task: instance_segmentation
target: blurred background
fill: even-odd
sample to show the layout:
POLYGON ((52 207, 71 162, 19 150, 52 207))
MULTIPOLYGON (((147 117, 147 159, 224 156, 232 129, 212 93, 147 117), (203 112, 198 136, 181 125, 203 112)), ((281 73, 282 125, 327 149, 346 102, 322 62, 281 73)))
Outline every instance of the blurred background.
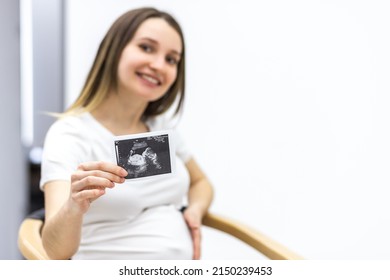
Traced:
MULTIPOLYGON (((390 203, 390 159, 390 52, 390 4, 384 0, 358 1, 342 0, 314 1, 296 0, 257 1, 245 0, 238 1, 122 0, 0 0, 0 104, 1 146, 0 173, 2 179, 0 201, 0 259, 21 259, 17 246, 17 232, 21 221, 30 212, 43 206, 43 196, 38 187, 40 172, 40 156, 46 131, 54 120, 44 112, 62 112, 78 95, 102 37, 112 22, 127 9, 143 6, 154 6, 170 12, 181 22, 186 37, 187 57, 187 98, 184 113, 179 126, 201 165, 215 186, 216 196, 211 211, 238 220, 266 234, 308 259, 390 259, 390 203)), ((205 228, 203 242, 203 259, 251 259, 261 257, 237 241, 205 228)))

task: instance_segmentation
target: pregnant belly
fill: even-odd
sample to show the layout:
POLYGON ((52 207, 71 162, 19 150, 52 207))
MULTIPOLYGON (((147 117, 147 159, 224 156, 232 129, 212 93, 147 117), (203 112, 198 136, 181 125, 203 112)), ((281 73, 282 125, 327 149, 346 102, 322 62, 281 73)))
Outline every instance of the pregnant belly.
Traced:
POLYGON ((83 236, 79 251, 72 259, 136 259, 140 260, 155 259, 168 259, 172 260, 181 259, 192 259, 192 242, 190 233, 181 212, 176 209, 172 206, 167 205, 150 208, 145 210, 134 220, 121 223, 100 225, 93 230, 83 231, 83 236))

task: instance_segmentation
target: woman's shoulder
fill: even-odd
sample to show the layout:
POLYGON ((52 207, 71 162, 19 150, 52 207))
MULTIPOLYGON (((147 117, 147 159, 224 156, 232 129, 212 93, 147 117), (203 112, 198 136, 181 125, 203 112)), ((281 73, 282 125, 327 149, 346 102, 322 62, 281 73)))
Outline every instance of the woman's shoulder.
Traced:
POLYGON ((88 151, 88 143, 90 138, 91 132, 87 130, 88 126, 83 113, 79 115, 67 115, 61 116, 56 120, 54 122, 49 129, 46 135, 44 143, 45 149, 50 151, 51 154, 56 154, 55 150, 57 150, 61 147, 60 151, 57 153, 61 153, 65 151, 75 150, 80 151, 80 149, 84 151, 88 151))
POLYGON ((84 129, 89 126, 87 126, 87 113, 76 114, 68 115, 63 115, 57 118, 51 126, 49 130, 52 131, 61 131, 65 132, 78 131, 84 131, 84 129))
POLYGON ((154 118, 150 118, 147 123, 151 131, 158 131, 167 130, 171 131, 171 135, 173 138, 175 144, 176 154, 185 162, 192 158, 192 154, 188 145, 179 128, 178 129, 179 120, 177 117, 173 117, 162 115, 154 118))
POLYGON ((161 116, 152 117, 147 120, 147 122, 146 122, 151 131, 166 130, 173 130, 175 129, 177 124, 177 120, 173 118, 166 115, 159 115, 161 116))

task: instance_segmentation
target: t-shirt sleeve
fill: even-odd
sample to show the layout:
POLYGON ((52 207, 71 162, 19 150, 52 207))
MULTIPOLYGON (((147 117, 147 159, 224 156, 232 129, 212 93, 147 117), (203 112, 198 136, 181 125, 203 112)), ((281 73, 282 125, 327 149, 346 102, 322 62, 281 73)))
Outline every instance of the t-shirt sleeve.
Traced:
POLYGON ((86 139, 84 139, 76 120, 72 120, 72 117, 64 117, 69 119, 64 120, 62 119, 58 120, 51 126, 46 135, 43 151, 41 169, 40 189, 44 190, 44 186, 47 182, 57 180, 63 180, 70 181, 71 174, 76 170, 78 166, 89 152, 88 146, 86 144, 86 139))
POLYGON ((180 133, 180 131, 174 130, 174 134, 173 134, 175 141, 175 147, 177 156, 185 163, 186 163, 192 158, 192 154, 188 145, 183 137, 180 133))
POLYGON ((147 124, 151 129, 152 131, 165 130, 172 130, 172 135, 174 142, 176 154, 185 164, 192 158, 192 154, 190 149, 184 138, 180 132, 177 127, 177 122, 168 118, 166 115, 161 115, 163 116, 156 117, 149 120, 147 124))

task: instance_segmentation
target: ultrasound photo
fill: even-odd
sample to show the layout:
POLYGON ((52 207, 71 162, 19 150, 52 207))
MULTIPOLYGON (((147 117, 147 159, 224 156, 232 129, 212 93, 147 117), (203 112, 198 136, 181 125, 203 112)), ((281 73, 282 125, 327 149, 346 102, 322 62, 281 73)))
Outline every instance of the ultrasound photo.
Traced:
POLYGON ((128 175, 125 179, 134 179, 166 174, 170 174, 173 172, 172 153, 173 153, 172 144, 170 141, 170 133, 168 132, 160 133, 152 132, 148 133, 116 137, 114 141, 116 160, 117 164, 128 171, 128 175))

